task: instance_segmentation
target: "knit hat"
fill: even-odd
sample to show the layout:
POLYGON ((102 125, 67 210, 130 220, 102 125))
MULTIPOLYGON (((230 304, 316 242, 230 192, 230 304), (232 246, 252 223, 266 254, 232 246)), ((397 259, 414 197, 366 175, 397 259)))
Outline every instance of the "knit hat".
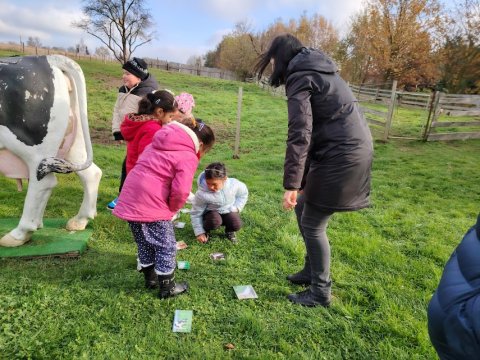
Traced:
POLYGON ((144 80, 148 77, 149 73, 147 68, 148 68, 147 64, 144 60, 140 58, 134 57, 133 59, 129 60, 123 64, 122 68, 135 76, 139 78, 143 81, 144 80))
POLYGON ((194 106, 195 108, 195 102, 193 97, 190 93, 183 92, 176 96, 175 97, 175 101, 176 99, 178 109, 184 114, 188 116, 192 116, 192 110, 194 106))

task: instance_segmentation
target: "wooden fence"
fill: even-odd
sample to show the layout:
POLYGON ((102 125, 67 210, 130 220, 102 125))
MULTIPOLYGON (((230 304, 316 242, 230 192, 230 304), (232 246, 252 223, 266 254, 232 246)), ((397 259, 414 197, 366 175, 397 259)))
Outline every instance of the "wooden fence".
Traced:
MULTIPOLYGON (((374 85, 360 85, 348 84, 359 101, 365 101, 373 103, 378 103, 389 104, 392 97, 392 89, 383 89, 374 85)), ((401 91, 395 90, 395 100, 398 106, 420 108, 428 110, 432 100, 432 94, 411 92, 401 91)))
POLYGON ((192 65, 184 64, 173 62, 169 62, 164 60, 145 58, 150 68, 160 69, 172 72, 178 72, 207 77, 229 80, 238 80, 238 76, 234 72, 226 70, 215 68, 204 67, 196 65, 192 65))
POLYGON ((377 103, 381 103, 387 106, 387 110, 385 111, 381 109, 373 109, 367 106, 361 105, 360 108, 370 126, 372 131, 380 134, 380 138, 384 141, 388 140, 390 133, 396 101, 396 91, 397 81, 394 81, 390 90, 368 87, 364 87, 348 84, 360 102, 373 104, 377 103))
POLYGON ((425 141, 446 140, 463 140, 480 138, 480 95, 470 95, 448 94, 437 92, 431 94, 396 91, 395 86, 390 89, 383 89, 374 85, 365 85, 361 86, 349 84, 357 99, 364 104, 383 104, 388 107, 388 111, 372 109, 362 105, 361 108, 373 130, 383 131, 383 140, 385 141, 391 136, 390 131, 394 107, 418 108, 428 111, 423 132, 420 137, 425 141))
POLYGON ((428 141, 443 140, 455 140, 480 139, 480 95, 469 95, 447 94, 440 92, 436 92, 430 110, 424 134, 424 140, 428 141))

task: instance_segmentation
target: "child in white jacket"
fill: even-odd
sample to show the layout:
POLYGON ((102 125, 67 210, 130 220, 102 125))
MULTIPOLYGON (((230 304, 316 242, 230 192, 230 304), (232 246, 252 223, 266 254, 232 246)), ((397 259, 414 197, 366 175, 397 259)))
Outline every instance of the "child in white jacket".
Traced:
POLYGON ((209 236, 209 232, 218 228, 223 225, 225 228, 226 237, 233 243, 237 243, 236 232, 241 228, 242 222, 239 213, 243 210, 248 198, 248 189, 244 183, 234 178, 228 178, 224 163, 215 162, 208 165, 205 170, 198 176, 198 188, 193 201, 192 209, 190 213, 192 226, 197 240, 203 243, 207 243, 209 236))

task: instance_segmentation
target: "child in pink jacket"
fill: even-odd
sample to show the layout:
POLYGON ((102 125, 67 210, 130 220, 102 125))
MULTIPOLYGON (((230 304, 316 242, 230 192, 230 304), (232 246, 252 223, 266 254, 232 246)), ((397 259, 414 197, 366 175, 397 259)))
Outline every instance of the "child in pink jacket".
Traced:
POLYGON ((174 272, 176 265, 176 242, 172 218, 177 211, 182 208, 190 192, 195 172, 197 168, 200 156, 206 153, 213 145, 215 138, 212 130, 202 122, 198 121, 189 126, 174 121, 164 126, 155 133, 151 145, 147 146, 139 158, 135 166, 129 173, 121 192, 113 214, 122 219, 128 221, 138 248, 138 270, 144 273, 146 288, 153 288, 159 286, 159 298, 165 298, 175 296, 184 292, 189 288, 187 283, 175 284, 174 272))

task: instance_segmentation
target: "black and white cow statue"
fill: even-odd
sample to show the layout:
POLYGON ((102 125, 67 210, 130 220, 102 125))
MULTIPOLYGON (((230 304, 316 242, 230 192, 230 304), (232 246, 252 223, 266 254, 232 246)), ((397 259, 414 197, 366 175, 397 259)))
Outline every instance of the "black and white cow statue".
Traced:
POLYGON ((102 172, 93 162, 93 154, 88 125, 87 110, 86 85, 82 70, 78 64, 65 56, 56 55, 34 56, 0 58, 0 172, 7 176, 19 179, 28 178, 29 182, 22 215, 18 226, 0 239, 0 246, 16 247, 30 240, 32 233, 43 226, 43 215, 49 198, 57 180, 54 173, 65 173, 76 172, 80 179, 84 190, 83 200, 78 213, 67 222, 67 230, 84 230, 89 219, 93 219, 96 214, 96 204, 99 184, 102 172))

